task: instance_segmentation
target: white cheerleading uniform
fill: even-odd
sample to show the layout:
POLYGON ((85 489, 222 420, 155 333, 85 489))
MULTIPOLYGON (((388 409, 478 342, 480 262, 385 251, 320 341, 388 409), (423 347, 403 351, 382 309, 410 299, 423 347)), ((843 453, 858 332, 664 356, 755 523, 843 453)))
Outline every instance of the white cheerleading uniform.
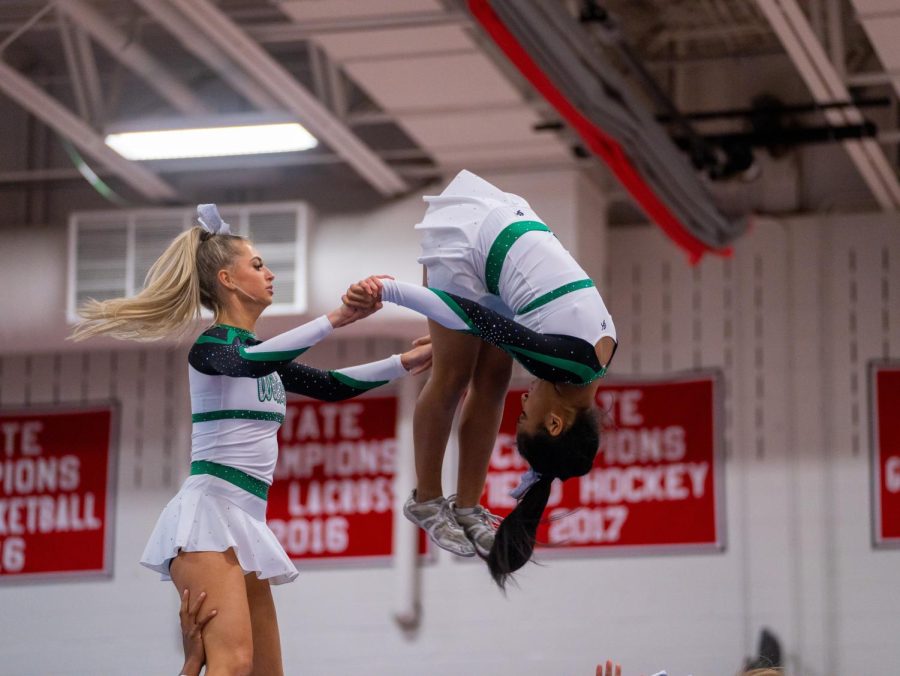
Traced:
POLYGON ((218 324, 200 335, 189 354, 189 377, 192 406, 192 474, 162 512, 141 559, 142 564, 160 573, 163 580, 168 580, 171 561, 181 551, 224 551, 232 547, 243 570, 276 584, 293 581, 298 572, 265 521, 267 491, 272 482, 278 453, 277 434, 286 412, 286 390, 330 402, 350 398, 406 374, 399 355, 368 364, 332 371, 322 371, 292 361, 299 355, 331 333, 333 327, 325 316, 261 343, 247 330, 218 324))
POLYGON ((601 297, 586 273, 523 198, 500 190, 474 174, 465 170, 460 172, 441 194, 424 198, 429 205, 424 218, 415 228, 422 232, 422 255, 418 260, 426 267, 429 286, 472 300, 536 332, 573 335, 595 345, 604 336, 616 337, 613 321, 601 297))
POLYGON ((537 377, 559 382, 586 383, 603 375, 608 364, 598 365, 594 347, 604 336, 617 340, 614 322, 592 280, 522 197, 503 192, 469 171, 461 171, 439 196, 424 197, 429 206, 423 219, 415 228, 422 232, 422 255, 418 260, 426 267, 428 289, 385 279, 383 299, 418 311, 448 328, 473 333, 507 351, 537 377))

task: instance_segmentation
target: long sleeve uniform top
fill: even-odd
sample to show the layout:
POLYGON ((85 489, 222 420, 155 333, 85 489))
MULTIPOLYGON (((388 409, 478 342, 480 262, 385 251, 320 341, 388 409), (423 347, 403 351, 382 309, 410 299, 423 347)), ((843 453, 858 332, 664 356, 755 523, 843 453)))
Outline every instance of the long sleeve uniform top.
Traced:
POLYGON ((331 333, 332 327, 327 317, 323 316, 265 341, 260 341, 249 331, 223 325, 213 326, 197 338, 188 355, 192 416, 192 460, 205 460, 236 468, 271 485, 278 453, 277 432, 286 415, 286 391, 326 401, 336 401, 348 399, 406 374, 398 354, 376 362, 337 370, 323 371, 292 361, 298 356, 331 333))

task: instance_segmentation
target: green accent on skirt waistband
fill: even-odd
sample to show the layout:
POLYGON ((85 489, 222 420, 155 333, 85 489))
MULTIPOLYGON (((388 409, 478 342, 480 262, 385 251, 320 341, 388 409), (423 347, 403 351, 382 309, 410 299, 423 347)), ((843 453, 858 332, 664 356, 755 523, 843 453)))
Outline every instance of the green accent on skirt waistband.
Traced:
POLYGON ((204 460, 198 460, 191 463, 190 475, 211 475, 226 481, 266 501, 269 486, 263 481, 235 468, 204 460))
POLYGON ((517 315, 525 314, 534 310, 566 294, 582 289, 594 287, 594 282, 590 279, 584 279, 565 284, 540 296, 516 311, 517 315))
POLYGON ((277 412, 249 410, 243 409, 234 409, 230 410, 222 410, 191 414, 192 423, 197 423, 221 420, 226 419, 241 419, 271 421, 281 423, 284 421, 284 415, 277 412))

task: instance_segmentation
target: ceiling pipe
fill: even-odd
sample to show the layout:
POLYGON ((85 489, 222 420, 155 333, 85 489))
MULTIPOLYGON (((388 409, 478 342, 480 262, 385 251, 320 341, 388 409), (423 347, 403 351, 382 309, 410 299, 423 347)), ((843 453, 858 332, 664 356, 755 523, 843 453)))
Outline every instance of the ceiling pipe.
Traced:
MULTIPOLYGON (((757 4, 770 23, 817 102, 844 101, 851 100, 849 92, 795 0, 756 0, 757 4)), ((876 141, 869 139, 844 141, 844 146, 881 208, 886 211, 900 210, 900 184, 893 169, 876 141)), ((826 121, 833 126, 858 125, 865 121, 859 110, 853 105, 841 108, 823 110, 826 121)))
POLYGON ((239 64, 320 140, 336 152, 382 195, 391 196, 405 192, 409 189, 408 184, 357 137, 283 67, 243 30, 207 0, 171 0, 173 4, 193 23, 196 30, 200 31, 233 60, 239 64))
POLYGON ((280 103, 209 40, 197 31, 175 8, 161 0, 133 0, 161 26, 176 38, 183 47, 208 66, 236 91, 259 110, 267 112, 283 111, 284 107, 280 103))
POLYGON ((152 172, 124 158, 106 145, 102 137, 84 122, 6 63, 0 62, 0 90, 40 120, 69 140, 80 150, 108 167, 138 192, 153 201, 170 200, 177 197, 175 190, 152 172))
POLYGON ((56 0, 56 6, 75 22, 89 33, 117 59, 142 78, 179 112, 196 115, 208 114, 210 110, 187 86, 183 84, 173 75, 153 56, 112 24, 91 6, 81 0, 56 0))

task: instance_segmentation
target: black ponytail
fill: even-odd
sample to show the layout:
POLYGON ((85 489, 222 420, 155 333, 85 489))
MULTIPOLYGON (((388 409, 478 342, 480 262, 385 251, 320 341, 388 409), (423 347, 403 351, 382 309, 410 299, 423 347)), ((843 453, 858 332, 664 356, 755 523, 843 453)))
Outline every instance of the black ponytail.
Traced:
POLYGON ((510 574, 525 565, 531 558, 535 545, 537 529, 550 495, 553 477, 542 475, 540 479, 528 490, 511 513, 504 519, 496 533, 494 542, 487 558, 488 566, 492 577, 498 586, 503 590, 510 574))
POLYGON ((492 577, 502 590, 512 573, 524 566, 531 559, 536 541, 536 532, 549 499, 553 478, 566 479, 587 474, 591 469, 599 446, 600 436, 597 416, 592 410, 586 409, 579 412, 571 425, 555 438, 544 429, 531 436, 520 432, 517 436, 518 451, 540 475, 540 479, 528 489, 515 508, 502 522, 495 535, 494 543, 486 560, 492 577))

